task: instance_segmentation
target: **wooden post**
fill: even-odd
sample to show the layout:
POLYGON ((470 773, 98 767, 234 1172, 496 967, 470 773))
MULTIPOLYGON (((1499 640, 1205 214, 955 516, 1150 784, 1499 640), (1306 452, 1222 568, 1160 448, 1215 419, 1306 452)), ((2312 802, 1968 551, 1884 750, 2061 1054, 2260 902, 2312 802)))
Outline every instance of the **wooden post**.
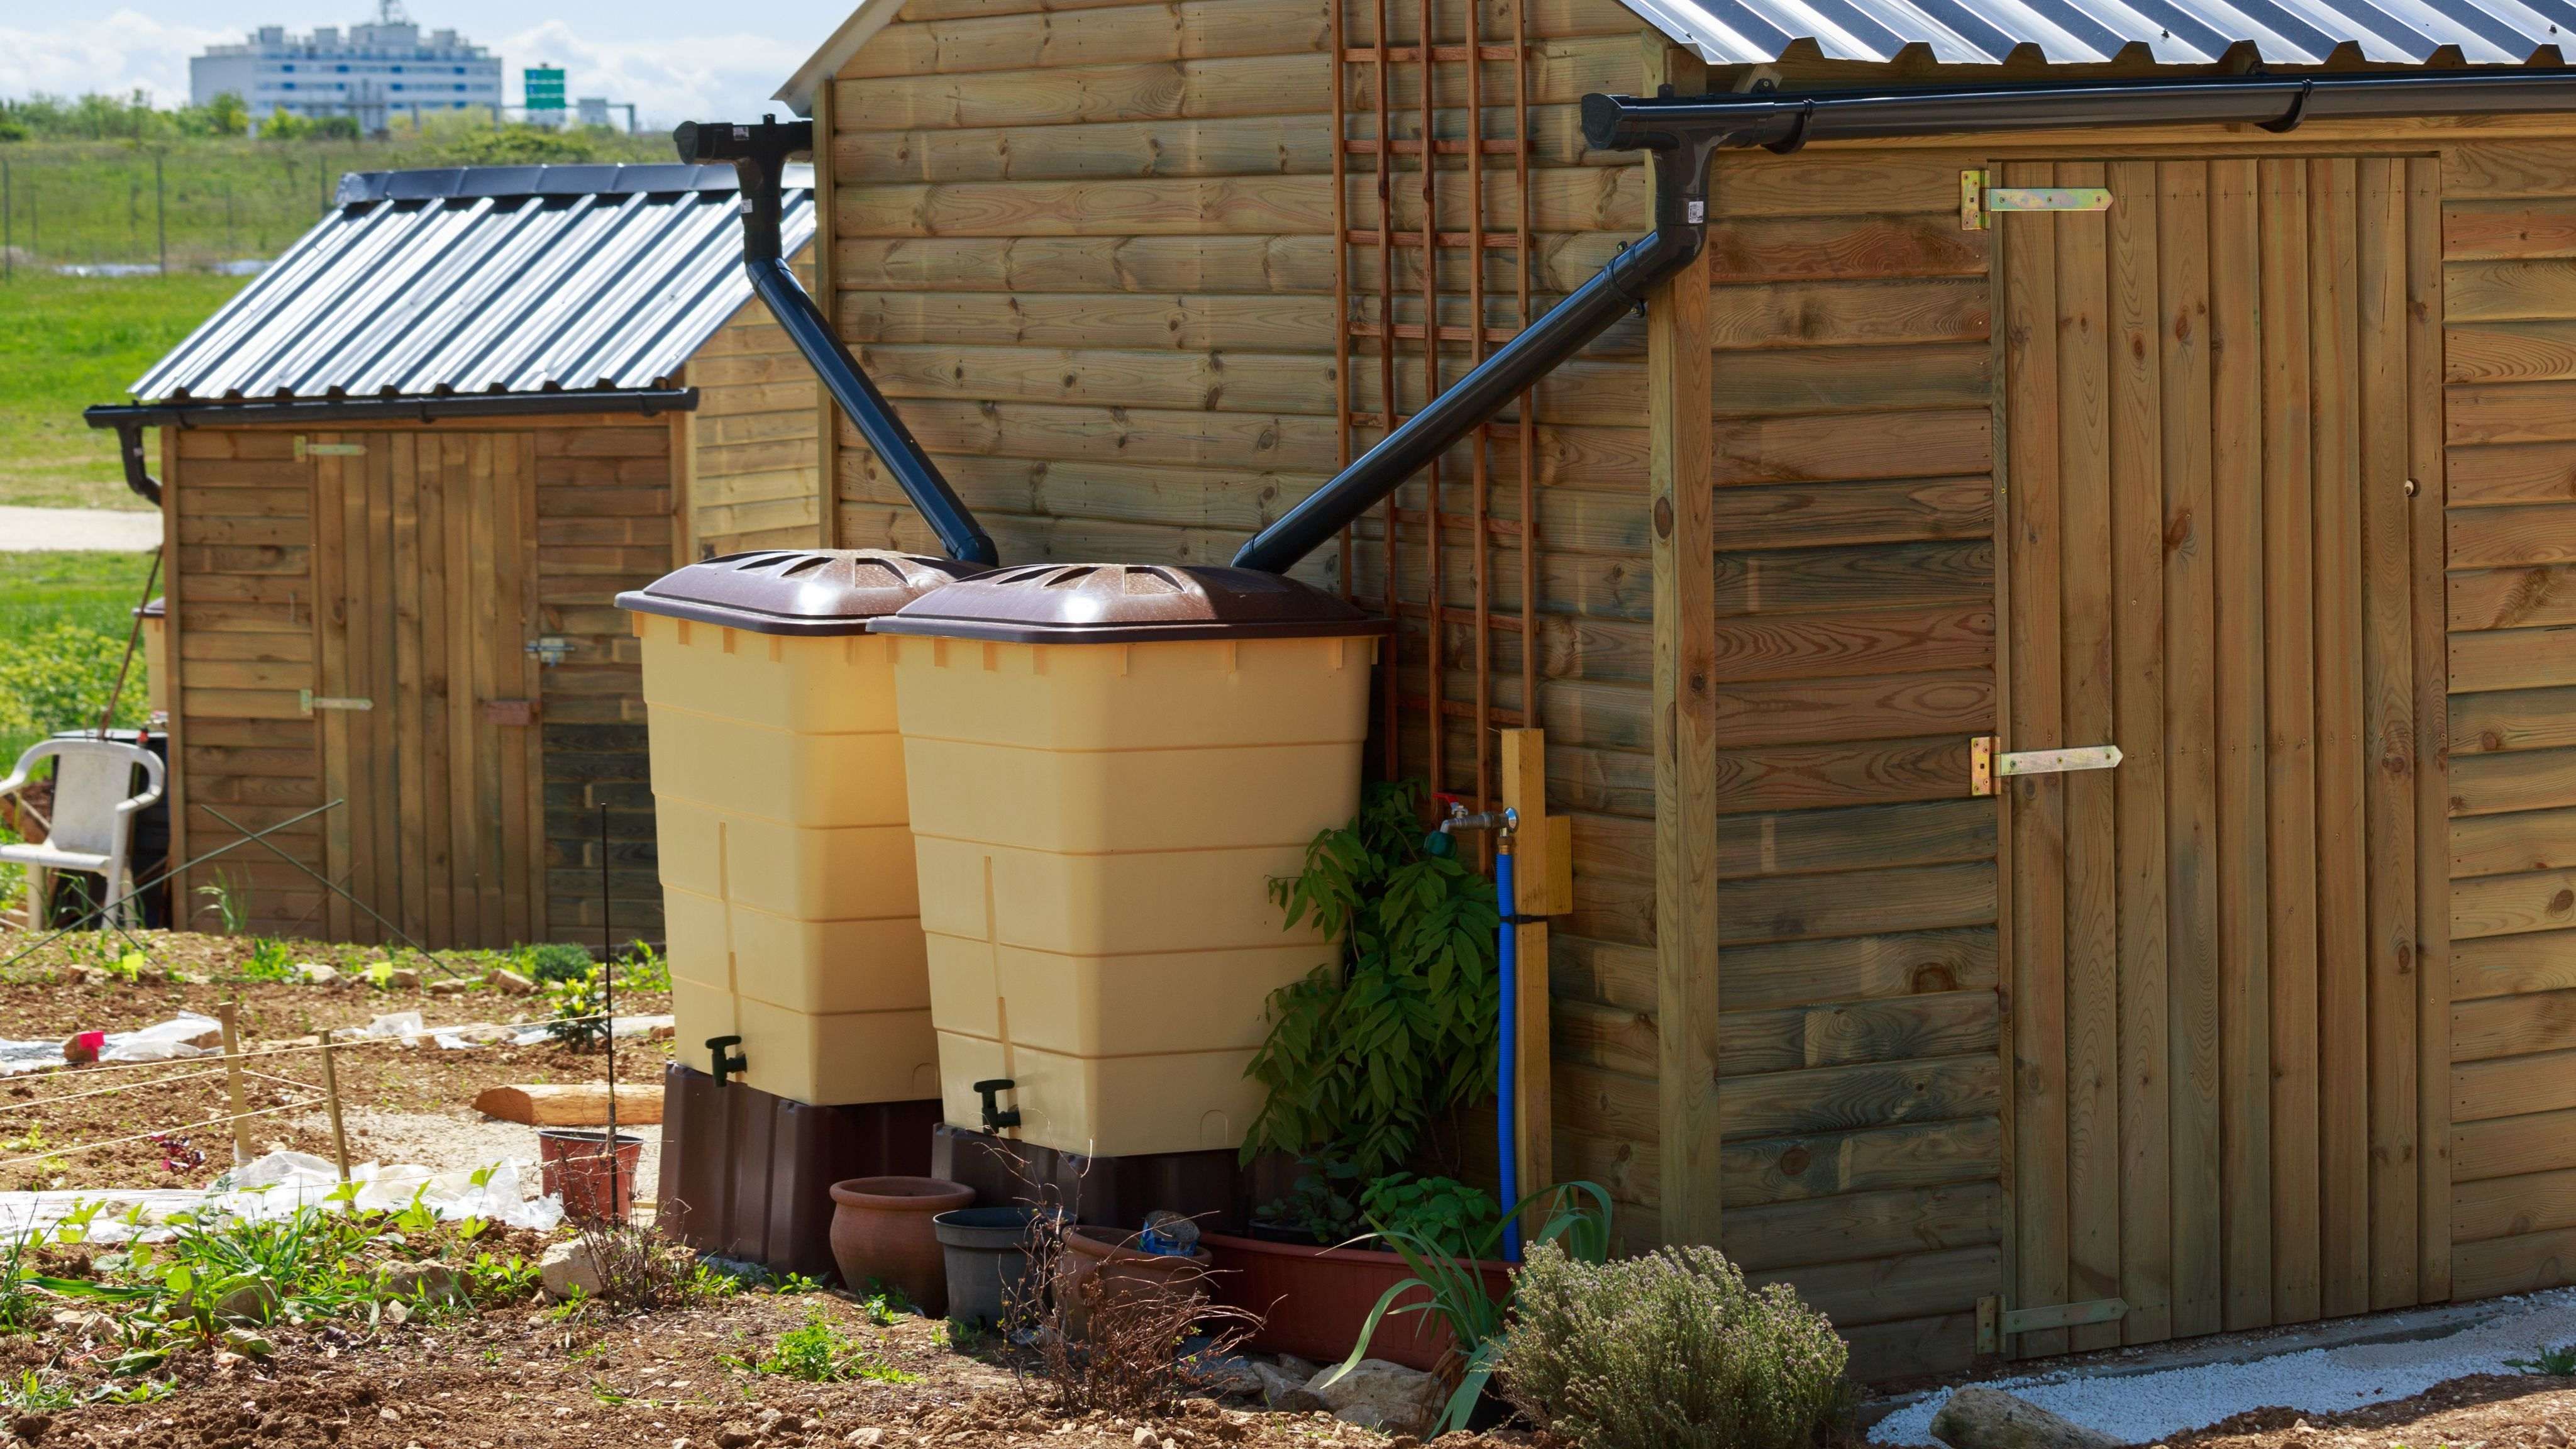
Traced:
POLYGON ((349 1153, 335 1063, 336 1045, 326 1036, 321 1055, 327 1112, 339 1180, 345 1183, 350 1179, 349 1153))
MULTIPOLYGON (((1525 917, 1555 916, 1571 911, 1570 819, 1547 814, 1544 731, 1533 727, 1500 730, 1501 804, 1517 813, 1515 914, 1525 917)), ((1542 920, 1515 926, 1519 963, 1517 1083, 1517 1148, 1523 1194, 1553 1185, 1549 943, 1549 926, 1542 920)))
POLYGON ((219 1005, 218 1011, 227 1082, 235 1166, 247 1163, 252 1157, 249 1130, 244 1114, 246 1110, 245 1091, 237 1022, 237 1003, 226 1002, 219 1005))
MULTIPOLYGON (((1665 1242, 1716 1244, 1720 1227, 1718 1068, 1718 920, 1712 363, 1709 328, 1711 273, 1708 251, 1698 256, 1648 297, 1648 370, 1653 601, 1653 736, 1655 780, 1661 1226, 1665 1242)), ((1706 63, 1649 31, 1643 77, 1648 91, 1667 83, 1686 95, 1706 91, 1706 63)))

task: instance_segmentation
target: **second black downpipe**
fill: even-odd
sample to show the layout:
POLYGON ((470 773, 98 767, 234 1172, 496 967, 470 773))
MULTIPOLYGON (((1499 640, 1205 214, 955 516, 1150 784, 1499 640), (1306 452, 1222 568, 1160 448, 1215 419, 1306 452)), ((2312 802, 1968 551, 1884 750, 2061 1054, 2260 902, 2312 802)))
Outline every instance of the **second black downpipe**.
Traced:
POLYGON ((884 396, 861 369, 818 306, 797 281, 782 251, 783 173, 788 157, 813 151, 812 121, 779 122, 765 118, 760 124, 686 123, 672 133, 681 160, 699 164, 726 162, 737 168, 743 201, 745 269, 754 290, 939 538, 950 558, 991 566, 999 563, 997 548, 884 396))

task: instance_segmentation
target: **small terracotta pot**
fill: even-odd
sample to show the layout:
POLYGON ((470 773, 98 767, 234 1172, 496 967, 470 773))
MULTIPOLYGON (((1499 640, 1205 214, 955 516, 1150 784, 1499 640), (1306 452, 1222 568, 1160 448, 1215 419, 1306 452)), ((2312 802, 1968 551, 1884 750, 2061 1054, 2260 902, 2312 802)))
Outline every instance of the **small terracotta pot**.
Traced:
POLYGON ((844 1180, 828 1189, 836 1206, 829 1232, 831 1249, 845 1287, 864 1294, 871 1279, 900 1290, 924 1315, 944 1319, 948 1303, 945 1256, 931 1220, 940 1213, 973 1205, 974 1190, 961 1184, 925 1177, 885 1176, 844 1180))
POLYGON ((612 1152, 605 1129, 549 1128, 539 1130, 541 1191, 560 1200, 568 1218, 578 1223, 613 1223, 626 1221, 631 1216, 633 1183, 643 1144, 642 1138, 620 1131, 612 1152))
POLYGON ((1207 1276, 1212 1257, 1203 1247, 1186 1256, 1148 1253, 1131 1245, 1139 1234, 1115 1228, 1075 1225, 1063 1230, 1064 1251, 1058 1266, 1057 1290, 1068 1331, 1078 1336, 1083 1332, 1089 1307, 1113 1301, 1143 1288, 1180 1287, 1195 1299, 1208 1297, 1207 1276))

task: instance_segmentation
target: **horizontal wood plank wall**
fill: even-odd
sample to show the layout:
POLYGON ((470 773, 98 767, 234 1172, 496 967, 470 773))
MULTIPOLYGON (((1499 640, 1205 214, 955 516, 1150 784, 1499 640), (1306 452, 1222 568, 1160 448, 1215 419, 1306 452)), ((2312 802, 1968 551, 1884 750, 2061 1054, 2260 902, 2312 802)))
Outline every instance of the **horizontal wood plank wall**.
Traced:
MULTIPOLYGON (((602 940, 600 806, 609 808, 610 926, 618 940, 661 940, 661 909, 638 645, 614 595, 643 587, 683 560, 673 513, 673 454, 684 431, 669 419, 589 428, 539 428, 534 437, 535 486, 527 520, 530 635, 559 635, 572 643, 564 663, 541 671, 542 698, 540 800, 545 936, 595 946, 602 940)), ((817 414, 809 383, 801 415, 810 427, 817 414)))
MULTIPOLYGON (((701 394, 694 422, 694 468, 687 502, 696 558, 761 548, 818 546, 827 498, 819 472, 820 383, 762 303, 754 297, 692 355, 685 380, 701 394)), ((794 263, 800 279, 811 286, 813 253, 809 247, 794 263)))
MULTIPOLYGON (((1956 157, 1754 159, 1730 152, 1713 183, 1714 488, 1718 629, 1722 1191, 1724 1248, 1758 1278, 1790 1280, 1852 1340, 1856 1371, 1874 1375, 1960 1366, 1974 1351, 1974 1303, 2003 1283, 1995 801, 1969 798, 1967 740, 1994 727, 1995 685, 1989 235, 1959 229, 1956 157)), ((1583 666, 1549 700, 1550 761, 1577 808, 1578 913, 1557 955, 1561 1172, 1608 1179, 1628 1202, 1656 1203, 1652 772, 1645 705, 1650 636, 1641 608, 1646 518, 1599 469, 1546 493, 1542 524, 1556 549, 1581 548, 1554 573, 1579 600, 1635 605, 1563 620, 1552 648, 1583 666)))
POLYGON ((2461 146, 2445 156, 2443 226, 2448 467, 2449 847, 2451 953, 2448 1056, 2454 1296, 2466 1298, 2576 1282, 2576 874, 2576 587, 2576 310, 2576 142, 2535 141, 2461 146))
MULTIPOLYGON (((187 849, 200 855, 241 836, 207 812, 217 809, 247 830, 259 830, 325 803, 315 723, 300 708, 299 691, 314 688, 313 463, 297 459, 292 433, 249 430, 178 429, 166 482, 171 522, 169 652, 176 676, 170 690, 187 849)), ((271 934, 321 935, 323 890, 295 868, 251 844, 172 883, 172 905, 193 920, 203 904, 195 889, 220 883, 235 891, 248 908, 250 929, 271 934)), ((265 838, 319 871, 324 863, 325 815, 265 838)))

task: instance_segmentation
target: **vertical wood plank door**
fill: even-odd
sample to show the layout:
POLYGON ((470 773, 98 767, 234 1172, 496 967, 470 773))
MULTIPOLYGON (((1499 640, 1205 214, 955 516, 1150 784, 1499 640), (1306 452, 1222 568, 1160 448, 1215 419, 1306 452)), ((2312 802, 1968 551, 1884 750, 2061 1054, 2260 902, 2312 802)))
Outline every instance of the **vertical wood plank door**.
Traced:
POLYGON ((326 797, 346 799, 324 832, 329 875, 361 904, 333 895, 326 920, 334 939, 387 943, 407 937, 429 947, 505 946, 538 938, 544 900, 525 739, 534 728, 537 664, 527 655, 534 532, 531 451, 523 435, 429 431, 350 434, 328 440, 364 451, 321 458, 315 481, 314 528, 318 546, 315 709, 326 797))
POLYGON ((2442 1084, 2420 1080, 2423 1013, 2447 1008, 2418 978, 2448 923, 2421 919, 2422 878, 2448 851, 2417 800, 2418 701, 2439 698, 2442 663, 2416 645, 2444 602, 2418 583, 2420 491, 2438 498, 2439 364, 2432 347, 2438 174, 2431 159, 2321 157, 2008 163, 1996 178, 2010 187, 2108 187, 2108 212, 2000 215, 2007 593, 2005 751, 2116 744, 2125 756, 2115 770, 2008 777, 2002 801, 2010 836, 2011 1309, 2123 1302, 2120 1316, 2020 1334, 2012 1351, 2037 1355, 2316 1319, 2447 1297, 2446 1223, 2426 1205, 2420 1146, 2448 1132, 2442 1084))

